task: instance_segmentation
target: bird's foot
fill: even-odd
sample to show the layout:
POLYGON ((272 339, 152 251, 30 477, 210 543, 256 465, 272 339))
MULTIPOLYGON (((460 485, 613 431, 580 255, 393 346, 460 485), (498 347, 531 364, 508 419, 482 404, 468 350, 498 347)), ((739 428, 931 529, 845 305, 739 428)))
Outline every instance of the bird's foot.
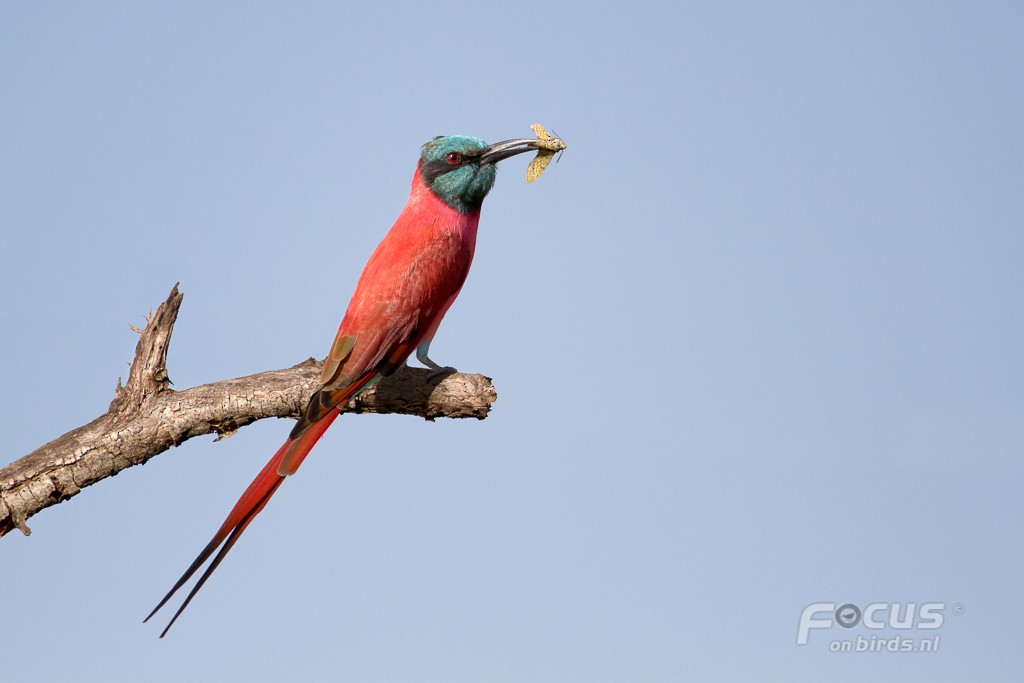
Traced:
POLYGON ((432 381, 442 376, 458 372, 454 367, 446 366, 441 366, 428 357, 429 346, 429 342, 420 345, 417 349, 416 356, 417 360, 432 371, 428 376, 427 380, 432 381))
POLYGON ((445 366, 443 367, 436 364, 432 364, 431 371, 427 378, 428 382, 436 380, 444 376, 457 373, 458 372, 456 368, 449 366, 445 366))

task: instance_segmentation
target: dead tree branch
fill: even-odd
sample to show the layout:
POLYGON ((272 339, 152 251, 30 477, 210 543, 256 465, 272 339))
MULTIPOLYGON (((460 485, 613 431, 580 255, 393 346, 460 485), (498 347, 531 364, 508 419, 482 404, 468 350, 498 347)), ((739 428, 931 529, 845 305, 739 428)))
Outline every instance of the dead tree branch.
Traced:
MULTIPOLYGON (((91 422, 73 430, 0 469, 0 537, 16 528, 29 535, 26 520, 40 510, 76 495, 83 488, 151 458, 195 436, 216 433, 220 439, 257 420, 270 417, 299 417, 315 387, 323 364, 311 358, 288 369, 275 370, 178 391, 170 389, 166 364, 167 350, 183 296, 175 286, 167 299, 149 317, 139 340, 127 383, 118 385, 108 411, 91 422)), ((481 375, 456 373, 440 377, 426 369, 405 368, 353 399, 344 412, 399 413, 424 417, 485 418, 497 395, 489 379, 481 375)))

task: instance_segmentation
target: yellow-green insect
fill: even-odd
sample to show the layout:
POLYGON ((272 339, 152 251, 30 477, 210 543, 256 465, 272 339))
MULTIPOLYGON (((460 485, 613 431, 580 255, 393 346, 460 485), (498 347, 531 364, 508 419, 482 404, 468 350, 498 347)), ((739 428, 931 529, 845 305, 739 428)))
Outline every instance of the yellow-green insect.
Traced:
POLYGON ((526 179, 528 183, 534 182, 543 172, 556 152, 560 152, 566 149, 566 144, 560 138, 551 136, 540 123, 535 123, 531 127, 537 137, 534 146, 538 148, 537 156, 529 163, 526 173, 526 179))

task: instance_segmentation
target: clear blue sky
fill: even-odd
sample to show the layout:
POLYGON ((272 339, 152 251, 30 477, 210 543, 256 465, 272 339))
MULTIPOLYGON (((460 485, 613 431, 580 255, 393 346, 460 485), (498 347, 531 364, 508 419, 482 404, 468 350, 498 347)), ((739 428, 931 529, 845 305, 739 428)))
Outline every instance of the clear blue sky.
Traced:
POLYGON ((194 681, 998 681, 1020 676, 1024 508, 1024 134, 1024 12, 1020 3, 657 3, 521 3, 494 9, 485 3, 0 3, 0 293, 5 463, 104 411, 133 354, 136 326, 179 280, 186 297, 170 352, 170 376, 179 389, 324 356, 363 263, 402 207, 420 145, 437 133, 519 138, 538 120, 565 137, 570 150, 534 185, 524 183, 525 158, 506 161, 484 209, 474 271, 431 347, 436 361, 493 377, 500 397, 488 420, 431 423, 404 417, 344 417, 282 489, 164 642, 141 620, 197 552, 291 427, 280 420, 258 424, 221 443, 199 438, 32 518, 33 536, 0 538, 3 679, 194 681), (815 603, 942 603, 940 629, 817 628, 798 646, 800 614, 815 603), (832 642, 941 636, 936 653, 829 652, 832 642))

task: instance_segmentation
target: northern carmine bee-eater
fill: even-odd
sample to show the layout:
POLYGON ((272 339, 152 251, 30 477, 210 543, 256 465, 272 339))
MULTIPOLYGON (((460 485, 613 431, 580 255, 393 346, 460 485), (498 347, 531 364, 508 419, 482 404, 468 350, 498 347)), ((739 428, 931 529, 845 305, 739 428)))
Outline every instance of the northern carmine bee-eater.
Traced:
POLYGON ((352 396, 401 367, 414 350, 418 361, 435 370, 443 370, 427 356, 430 343, 441 321, 463 286, 473 258, 482 202, 495 182, 497 162, 517 154, 540 149, 536 139, 514 139, 490 145, 475 137, 442 136, 425 143, 413 178, 410 196, 396 222, 372 254, 361 275, 325 361, 318 388, 288 438, 251 483, 205 548, 145 620, 149 620, 216 552, 215 556, 161 634, 162 638, 286 477, 294 473, 352 396))

